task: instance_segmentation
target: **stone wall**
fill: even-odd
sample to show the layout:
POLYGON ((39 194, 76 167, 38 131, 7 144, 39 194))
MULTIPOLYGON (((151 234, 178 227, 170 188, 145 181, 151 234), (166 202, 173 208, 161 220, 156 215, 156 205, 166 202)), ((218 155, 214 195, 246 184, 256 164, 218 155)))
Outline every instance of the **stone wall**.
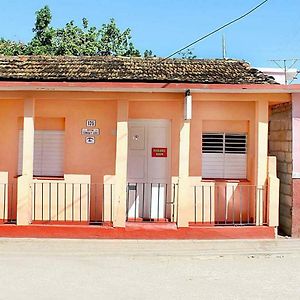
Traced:
POLYGON ((282 232, 288 235, 291 235, 292 221, 292 207, 293 203, 292 196, 293 191, 292 186, 292 105, 291 102, 273 106, 271 110, 269 128, 269 155, 273 155, 277 157, 277 175, 280 180, 280 190, 279 227, 282 232))

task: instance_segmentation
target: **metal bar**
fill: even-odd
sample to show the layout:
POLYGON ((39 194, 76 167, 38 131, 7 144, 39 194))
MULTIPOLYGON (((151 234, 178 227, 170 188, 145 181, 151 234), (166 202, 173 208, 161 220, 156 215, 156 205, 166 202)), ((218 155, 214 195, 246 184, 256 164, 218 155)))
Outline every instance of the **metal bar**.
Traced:
POLYGON ((256 212, 257 208, 257 189, 255 186, 254 191, 255 196, 255 200, 254 204, 255 202, 254 213, 254 222, 256 225, 257 221, 257 210, 256 212))
POLYGON ((56 198, 57 202, 56 200, 57 204, 57 222, 59 218, 59 183, 57 183, 57 200, 56 198))
POLYGON ((177 185, 176 183, 177 189, 176 204, 176 224, 178 221, 178 204, 179 192, 178 194, 179 188, 179 182, 177 185))
POLYGON ((72 183, 72 221, 74 221, 74 183, 72 183))
POLYGON ((219 188, 221 187, 215 186, 215 188, 217 195, 217 200, 216 205, 217 203, 217 207, 216 211, 218 212, 218 218, 219 220, 215 220, 216 225, 218 223, 220 223, 220 191, 219 188))
POLYGON ((79 194, 80 192, 79 199, 79 204, 80 208, 79 217, 80 223, 82 220, 82 185, 80 182, 79 187, 79 194))
POLYGON ((114 185, 110 184, 111 193, 110 194, 110 222, 114 221, 113 220, 113 214, 112 216, 113 212, 112 208, 113 206, 113 186, 114 185))
POLYGON ((49 221, 51 221, 51 182, 49 182, 49 221))
POLYGON ((247 216, 247 221, 248 225, 250 222, 249 217, 250 219, 250 191, 251 187, 249 188, 248 189, 248 197, 247 202, 248 200, 247 205, 248 203, 247 216))
POLYGON ((142 217, 144 220, 145 211, 144 213, 145 205, 145 183, 143 183, 142 199, 142 217))
POLYGON ((152 210, 152 182, 150 185, 150 211, 149 209, 150 213, 149 219, 151 222, 152 210))
POLYGON ((97 221, 96 214, 97 213, 96 210, 96 204, 98 201, 98 196, 99 188, 97 192, 97 187, 99 187, 95 184, 92 184, 92 191, 94 186, 94 220, 92 221, 97 221))
POLYGON ((209 188, 210 192, 210 207, 209 205, 210 213, 210 225, 212 222, 212 189, 211 191, 212 186, 210 184, 209 188))
POLYGON ((258 225, 261 225, 261 188, 258 189, 259 193, 259 217, 258 215, 259 219, 258 225))
POLYGON ((196 225, 197 221, 197 186, 194 186, 194 222, 196 225))
POLYGON ((163 214, 165 219, 167 219, 167 208, 168 194, 168 187, 166 183, 165 186, 165 201, 164 210, 164 214, 163 214))
POLYGON ((243 194, 243 186, 240 186, 240 224, 242 224, 242 208, 243 194))
POLYGON ((33 214, 33 220, 35 220, 36 212, 36 183, 34 183, 34 192, 33 203, 34 207, 33 214))
POLYGON ((103 183, 103 187, 102 200, 102 218, 101 222, 105 221, 104 220, 105 208, 105 186, 103 183))
POLYGON ((235 224, 234 222, 235 208, 235 193, 234 186, 232 186, 232 196, 233 194, 232 201, 232 216, 233 220, 232 221, 233 225, 235 224))
POLYGON ((201 188, 202 192, 202 202, 201 200, 202 204, 202 213, 201 211, 202 215, 202 223, 204 223, 205 219, 205 213, 204 215, 205 211, 204 213, 205 205, 205 195, 204 191, 205 193, 204 188, 205 188, 202 184, 201 188))
POLYGON ((175 205, 176 193, 175 195, 176 191, 176 185, 174 184, 172 184, 173 191, 172 198, 171 214, 171 222, 172 222, 176 221, 174 220, 175 216, 174 212, 175 210, 175 205))
POLYGON ((265 224, 267 223, 268 207, 268 203, 267 198, 269 186, 267 184, 266 186, 266 190, 264 192, 263 199, 264 215, 263 223, 265 224))
POLYGON ((90 184, 88 183, 86 184, 87 190, 87 220, 90 221, 91 221, 90 218, 90 184))
POLYGON ((127 185, 127 195, 126 199, 127 197, 126 202, 126 221, 128 221, 128 217, 129 207, 129 182, 127 185))
POLYGON ((157 203, 158 201, 157 206, 157 220, 159 220, 159 212, 160 198, 160 183, 158 183, 158 198, 157 203))
POLYGON ((134 218, 135 222, 137 218, 136 214, 137 212, 137 195, 138 183, 135 183, 135 187, 134 198, 134 218))
POLYGON ((5 212, 6 208, 5 210, 6 206, 6 184, 4 184, 3 199, 4 199, 3 202, 4 200, 3 205, 3 221, 5 221, 5 212))
POLYGON ((67 183, 64 183, 64 221, 66 221, 66 196, 67 194, 66 189, 67 183))
POLYGON ((43 216, 44 206, 43 202, 44 198, 43 200, 44 191, 43 193, 44 184, 42 181, 42 219, 43 221, 43 216))
POLYGON ((227 223, 227 185, 225 185, 225 202, 224 200, 225 206, 225 212, 224 219, 226 225, 227 223))

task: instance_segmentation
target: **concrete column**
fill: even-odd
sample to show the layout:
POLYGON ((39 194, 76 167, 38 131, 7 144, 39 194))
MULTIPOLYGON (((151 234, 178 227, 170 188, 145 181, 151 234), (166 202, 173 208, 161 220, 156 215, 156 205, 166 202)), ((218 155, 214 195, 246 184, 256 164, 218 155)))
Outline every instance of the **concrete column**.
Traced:
POLYGON ((128 101, 123 100, 118 102, 117 128, 116 156, 115 183, 115 200, 113 214, 113 227, 125 227, 126 217, 126 198, 127 176, 127 169, 128 147, 128 101))
POLYGON ((270 226, 277 227, 279 224, 279 180, 276 175, 277 171, 276 162, 276 157, 274 156, 270 157, 269 155, 268 160, 268 199, 267 197, 268 203, 268 225, 270 226))
POLYGON ((193 199, 192 192, 193 190, 189 180, 189 173, 190 151, 190 121, 186 119, 183 123, 180 133, 179 158, 179 180, 178 203, 178 227, 188 227, 189 220, 190 222, 193 218, 192 212, 193 214, 192 199, 193 199))
POLYGON ((26 225, 30 224, 32 220, 31 205, 31 195, 30 184, 33 178, 33 165, 34 143, 34 123, 35 103, 35 99, 24 99, 24 110, 23 133, 23 150, 22 154, 23 158, 22 169, 22 175, 18 178, 17 201, 17 225, 26 225))
MULTIPOLYGON (((257 164, 256 184, 257 188, 264 187, 267 182, 267 175, 268 153, 268 101, 266 100, 258 100, 256 103, 256 160, 257 164)), ((266 193, 258 189, 256 200, 256 225, 262 225, 263 221, 263 203, 266 193)))

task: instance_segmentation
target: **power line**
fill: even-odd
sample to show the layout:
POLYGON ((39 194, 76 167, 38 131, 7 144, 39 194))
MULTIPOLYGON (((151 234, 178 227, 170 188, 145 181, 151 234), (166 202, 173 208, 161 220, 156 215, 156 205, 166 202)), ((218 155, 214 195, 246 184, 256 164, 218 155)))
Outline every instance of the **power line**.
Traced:
POLYGON ((182 48, 174 52, 168 56, 162 59, 162 61, 166 60, 166 59, 170 58, 175 55, 184 50, 201 41, 212 35, 217 32, 242 19, 256 10, 270 0, 265 0, 244 14, 237 18, 227 23, 222 26, 203 36, 199 38, 193 42, 182 48))

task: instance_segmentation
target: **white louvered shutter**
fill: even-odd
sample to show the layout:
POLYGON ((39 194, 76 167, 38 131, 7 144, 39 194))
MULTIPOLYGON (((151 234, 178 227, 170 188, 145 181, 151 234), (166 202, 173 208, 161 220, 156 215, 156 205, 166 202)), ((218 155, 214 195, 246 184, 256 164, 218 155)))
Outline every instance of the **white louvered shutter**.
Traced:
POLYGON ((215 178, 238 179, 245 179, 247 176, 247 138, 246 134, 216 133, 206 133, 202 135, 202 178, 215 178))
MULTIPOLYGON (((33 171, 35 176, 63 176, 64 172, 63 168, 64 166, 64 131, 40 130, 36 130, 34 137, 34 160, 33 171)), ((21 174, 22 168, 22 157, 23 135, 23 131, 20 131, 19 138, 19 159, 18 174, 21 174)))

